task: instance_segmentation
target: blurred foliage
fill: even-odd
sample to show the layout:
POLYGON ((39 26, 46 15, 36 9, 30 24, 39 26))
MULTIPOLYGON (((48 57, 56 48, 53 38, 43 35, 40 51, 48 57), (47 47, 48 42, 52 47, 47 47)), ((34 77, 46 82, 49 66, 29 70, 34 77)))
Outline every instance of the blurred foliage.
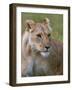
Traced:
POLYGON ((61 14, 50 14, 36 13, 26 13, 22 12, 21 15, 21 19, 22 23, 21 21, 22 29, 22 33, 23 33, 25 29, 24 25, 25 27, 25 22, 27 19, 31 19, 35 21, 36 22, 42 22, 45 17, 49 18, 51 23, 52 31, 52 38, 56 39, 57 40, 63 41, 63 15, 61 14))

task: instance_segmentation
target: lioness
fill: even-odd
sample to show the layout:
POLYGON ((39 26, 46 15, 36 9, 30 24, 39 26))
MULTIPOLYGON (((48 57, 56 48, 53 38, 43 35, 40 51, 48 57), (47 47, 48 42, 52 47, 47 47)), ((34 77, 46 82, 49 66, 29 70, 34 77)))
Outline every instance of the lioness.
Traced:
POLYGON ((24 33, 23 32, 22 40, 21 49, 22 47, 21 58, 22 58, 21 63, 21 74, 23 77, 26 76, 41 76, 56 75, 62 75, 63 73, 63 46, 62 42, 58 41, 55 40, 51 38, 51 31, 52 31, 51 29, 50 22, 48 18, 45 18, 43 22, 41 23, 36 23, 32 20, 26 20, 26 29, 24 33))

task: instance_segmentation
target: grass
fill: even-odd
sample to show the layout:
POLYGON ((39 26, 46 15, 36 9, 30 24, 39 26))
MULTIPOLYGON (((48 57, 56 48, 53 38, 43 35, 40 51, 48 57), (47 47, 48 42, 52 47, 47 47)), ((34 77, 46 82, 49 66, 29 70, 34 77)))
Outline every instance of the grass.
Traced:
POLYGON ((56 39, 57 40, 63 41, 63 15, 61 14, 45 14, 37 13, 39 14, 35 13, 24 13, 22 12, 21 16, 22 14, 22 33, 23 33, 25 29, 24 24, 25 26, 25 22, 27 19, 31 19, 37 22, 40 22, 46 17, 50 19, 52 30, 52 38, 56 39))

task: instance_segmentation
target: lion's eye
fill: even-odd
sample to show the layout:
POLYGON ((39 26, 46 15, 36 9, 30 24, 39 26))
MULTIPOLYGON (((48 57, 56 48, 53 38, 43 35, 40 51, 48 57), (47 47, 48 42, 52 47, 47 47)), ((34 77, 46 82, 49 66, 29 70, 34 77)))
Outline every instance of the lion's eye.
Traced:
POLYGON ((52 35, 49 33, 48 36, 49 37, 52 35))
POLYGON ((39 34, 37 34, 37 37, 41 38, 41 35, 39 34))

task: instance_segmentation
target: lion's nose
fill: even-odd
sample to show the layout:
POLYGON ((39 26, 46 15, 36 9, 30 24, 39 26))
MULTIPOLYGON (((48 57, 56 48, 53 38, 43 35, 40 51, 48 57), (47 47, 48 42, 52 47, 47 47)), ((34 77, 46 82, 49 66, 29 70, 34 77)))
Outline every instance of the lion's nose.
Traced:
POLYGON ((49 46, 44 47, 47 49, 48 49, 51 47, 49 46))

